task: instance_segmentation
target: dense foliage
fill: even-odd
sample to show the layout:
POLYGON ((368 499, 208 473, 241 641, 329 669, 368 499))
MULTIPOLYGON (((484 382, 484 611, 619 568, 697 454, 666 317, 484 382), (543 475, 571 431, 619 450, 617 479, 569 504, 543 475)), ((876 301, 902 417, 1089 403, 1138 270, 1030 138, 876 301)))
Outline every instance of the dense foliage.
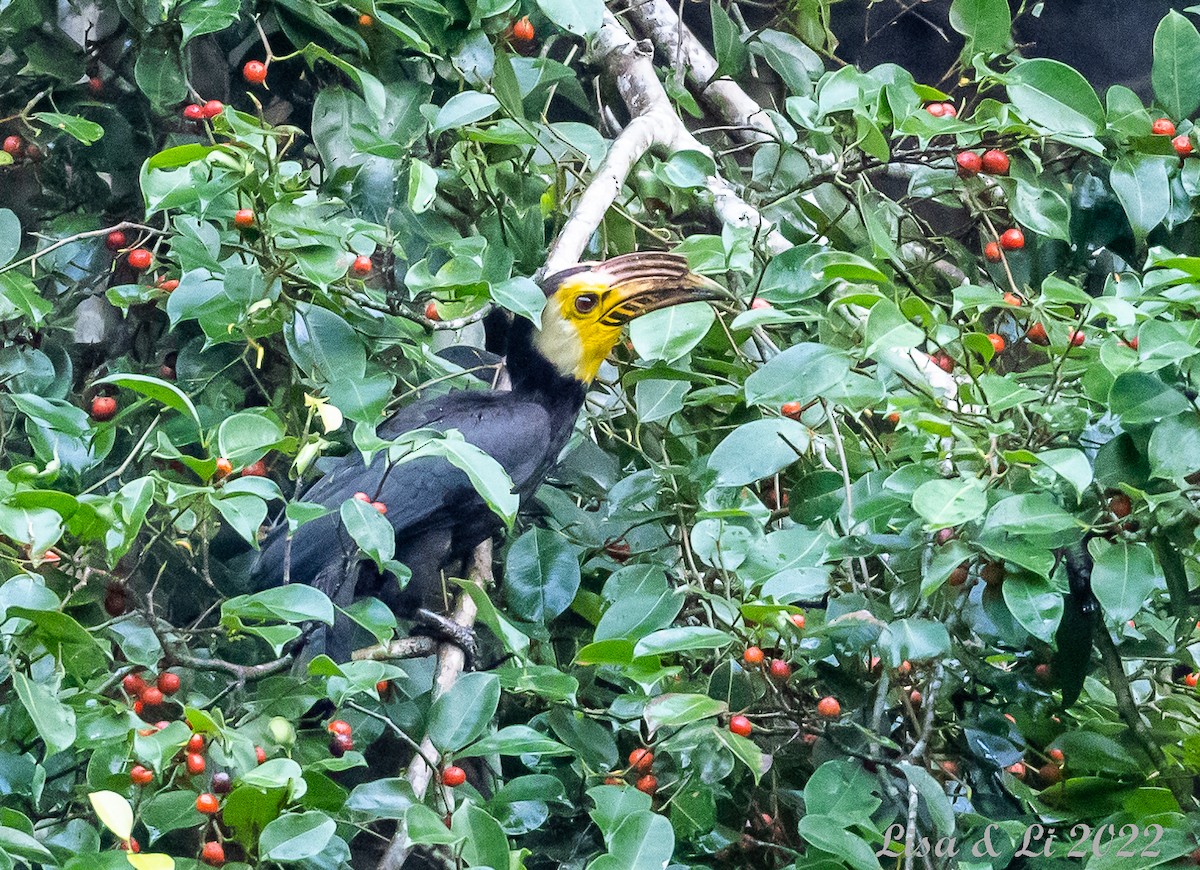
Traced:
MULTIPOLYGON (((1200 35, 1189 16, 1174 12, 1157 25, 1151 105, 1119 84, 1101 96, 1068 65, 1017 54, 1006 0, 954 0, 948 24, 965 37, 958 89, 946 94, 892 65, 865 71, 831 62, 821 0, 763 8, 716 2, 699 13, 720 70, 765 100, 766 119, 750 137, 673 64, 658 65, 667 94, 707 147, 643 158, 589 243, 588 257, 671 247, 736 293, 737 311, 695 304, 642 317, 603 372, 554 479, 520 518, 498 468, 448 435, 400 448, 454 457, 513 528, 497 552, 496 589, 474 589, 484 653, 480 668, 433 698, 434 659, 292 661, 307 626, 333 621, 333 604, 308 586, 251 591, 247 571, 268 517, 299 524, 317 515, 295 490, 321 473, 321 457, 388 448, 373 427, 413 396, 489 385, 437 350, 482 342, 481 316, 494 306, 537 321, 544 297, 531 279, 627 114, 586 46, 610 20, 600 0, 125 1, 79 10, 38 0, 0 4, 0 204, 0 772, 0 867, 74 868, 226 866, 374 867, 401 819, 411 840, 472 868, 878 867, 877 850, 918 852, 957 836, 960 866, 1058 866, 1157 866, 1197 849, 1193 777, 1200 773, 1197 606, 1200 445, 1197 219, 1200 35), (442 784, 418 799, 404 769, 425 736, 441 756, 442 784), (712 211, 714 182, 725 179, 770 222, 720 223, 712 211), (1100 623, 1070 585, 1089 561, 1100 623), (989 830, 993 853, 969 850, 989 830)), ((390 529, 378 511, 352 499, 340 512, 366 555, 386 565, 394 554, 390 529)), ((382 642, 408 633, 378 601, 359 601, 352 616, 382 642)))

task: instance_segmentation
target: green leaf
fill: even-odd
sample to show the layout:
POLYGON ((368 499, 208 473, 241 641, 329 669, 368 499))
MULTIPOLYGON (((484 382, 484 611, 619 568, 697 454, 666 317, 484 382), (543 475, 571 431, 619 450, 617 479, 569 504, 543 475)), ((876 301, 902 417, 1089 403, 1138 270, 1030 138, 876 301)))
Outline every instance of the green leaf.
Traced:
POLYGON ((1012 18, 1008 0, 953 0, 949 13, 949 23, 953 29, 966 37, 967 42, 963 50, 964 65, 969 66, 972 57, 977 53, 998 54, 1007 50, 1011 41, 1012 18))
POLYGON ((913 509, 934 529, 956 526, 982 516, 987 507, 987 496, 980 482, 973 478, 941 479, 926 482, 913 491, 912 502, 913 509))
POLYGON ((788 348, 768 361, 766 365, 753 371, 746 380, 744 386, 747 403, 777 407, 789 401, 805 402, 823 395, 847 378, 850 372, 851 358, 842 351, 821 344, 802 342, 788 348))
POLYGON ((336 832, 336 822, 323 812, 311 811, 310 812, 285 814, 270 822, 263 830, 258 843, 261 859, 283 863, 294 862, 314 857, 322 852, 336 832))
POLYGON ((669 693, 656 697, 647 704, 643 715, 650 733, 665 727, 678 727, 720 715, 728 711, 725 703, 707 696, 698 694, 688 694, 669 693))
POLYGON ((856 870, 878 870, 879 864, 872 847, 858 835, 845 829, 843 820, 834 817, 812 814, 808 814, 799 819, 798 832, 803 839, 820 850, 836 856, 843 862, 856 870))
POLYGON ((38 112, 32 117, 71 136, 86 145, 91 145, 104 136, 104 129, 99 124, 75 115, 46 112, 38 112))
POLYGON ((134 391, 188 416, 199 426, 200 422, 196 409, 189 397, 175 385, 161 379, 139 374, 115 374, 96 380, 96 384, 113 384, 134 391))
POLYGON ((1094 90, 1081 74, 1059 61, 1044 59, 1032 59, 1020 62, 1008 75, 1008 95, 1015 107, 1032 121, 1050 132, 1072 137, 1095 137, 1102 129, 1105 118, 1104 110, 1094 90))
POLYGON ((635 645, 633 655, 639 657, 702 649, 720 649, 734 642, 734 637, 718 629, 701 626, 680 626, 656 631, 640 639, 635 645))
POLYGON ((672 362, 685 356, 701 341, 715 322, 716 316, 711 306, 703 302, 693 302, 669 307, 648 313, 634 320, 630 326, 629 335, 638 354, 648 360, 660 360, 672 362))
POLYGON ((712 26, 713 41, 718 68, 714 77, 736 75, 744 69, 748 58, 748 51, 742 39, 741 30, 718 0, 710 0, 710 14, 712 26))
POLYGON ((434 745, 442 752, 454 752, 463 748, 480 736, 487 728, 496 712, 500 700, 501 688, 499 680, 494 674, 480 673, 468 673, 459 678, 452 688, 435 701, 429 713, 427 733, 434 745))
POLYGON ((1109 395, 1109 404, 1112 413, 1120 417, 1124 424, 1131 425, 1150 423, 1182 413, 1190 408, 1190 404, 1184 395, 1164 383, 1157 376, 1141 372, 1127 372, 1118 376, 1113 383, 1109 395))
POLYGON ((907 618, 891 622, 883 630, 878 639, 878 644, 887 654, 887 660, 892 667, 898 667, 904 660, 921 661, 937 659, 949 653, 950 649, 950 640, 948 632, 944 624, 937 621, 920 618, 907 618))
POLYGON ((1172 9, 1160 22, 1154 34, 1151 79, 1156 100, 1163 105, 1170 117, 1181 119, 1189 117, 1200 107, 1200 84, 1194 72, 1200 67, 1200 33, 1189 19, 1172 9))
POLYGON ((565 611, 574 599, 580 584, 581 578, 577 551, 559 532, 535 526, 510 545, 505 564, 504 594, 506 603, 515 616, 526 621, 544 624, 565 611))
POLYGON ((1110 183, 1124 209, 1137 238, 1141 240, 1164 220, 1168 213, 1171 201, 1167 158, 1150 155, 1128 155, 1117 161, 1110 172, 1110 183))
POLYGON ((422 214, 431 207, 436 197, 438 178, 436 172, 427 164, 417 158, 413 158, 410 164, 408 194, 408 203, 411 210, 416 214, 422 214))
POLYGON ((1141 543, 1120 542, 1114 543, 1094 539, 1089 546, 1094 558, 1092 577, 1092 588, 1108 620, 1122 624, 1139 612, 1155 587, 1164 584, 1162 573, 1155 562, 1149 547, 1141 543))
POLYGON ((599 31, 603 20, 604 7, 603 0, 537 0, 537 5, 546 16, 558 26, 576 35, 590 37, 599 31))
POLYGON ((340 506, 340 516, 347 530, 359 548, 378 565, 381 571, 393 570, 396 538, 396 531, 383 515, 372 505, 355 498, 349 498, 340 506))
POLYGON ((505 281, 490 285, 490 294, 493 300, 502 307, 529 320, 535 324, 540 325, 542 312, 546 304, 545 294, 537 284, 528 278, 521 276, 517 276, 505 281))
POLYGON ((785 418, 774 418, 744 423, 723 439, 709 458, 707 466, 717 472, 717 486, 740 486, 772 475, 786 468, 808 452, 811 442, 809 430, 798 422, 785 418))
POLYGON ((251 409, 236 413, 222 421, 217 430, 217 440, 219 455, 229 459, 236 468, 251 464, 264 456, 266 452, 280 443, 286 434, 285 429, 272 412, 258 409, 251 409))
POLYGON ((885 298, 872 306, 868 319, 864 337, 868 346, 863 355, 870 357, 881 351, 897 349, 906 350, 914 348, 926 339, 923 330, 909 321, 894 302, 885 298))
POLYGON ((19 671, 13 671, 11 675, 17 696, 26 710, 45 745, 46 758, 71 748, 76 740, 76 718, 74 710, 61 702, 52 690, 40 682, 35 682, 19 671))
POLYGON ((0 266, 7 265, 16 255, 20 250, 22 238, 22 232, 20 220, 10 209, 0 207, 0 266))
POLYGON ((297 306, 294 318, 285 327, 285 335, 290 356, 306 374, 319 376, 328 381, 349 377, 363 377, 366 367, 366 351, 361 339, 340 315, 321 307, 303 303, 297 306))
POLYGON ((1046 579, 1028 574, 1019 574, 1006 578, 1001 588, 1008 610, 1027 632, 1046 643, 1051 643, 1062 617, 1064 605, 1062 593, 1053 587, 1046 579))
POLYGON ((332 626, 334 619, 334 611, 332 603, 324 593, 313 587, 303 584, 291 584, 248 595, 236 596, 225 601, 222 606, 222 621, 228 618, 279 621, 294 623, 318 621, 332 626))
POLYGON ((875 792, 879 781, 866 772, 859 763, 847 760, 829 760, 821 764, 813 773, 804 787, 805 806, 808 813, 835 818, 844 828, 854 824, 870 826, 872 815, 883 802, 875 792))
POLYGON ((614 831, 609 841, 609 853, 588 864, 588 870, 663 870, 670 863, 675 843, 674 832, 669 821, 664 816, 649 812, 639 812, 627 816, 614 831))
POLYGON ((488 118, 500 108, 500 102, 493 96, 475 91, 466 91, 452 97, 439 109, 430 131, 435 136, 448 130, 461 128, 478 121, 488 118))
POLYGON ((455 754, 455 758, 480 757, 494 754, 507 755, 574 755, 574 749, 547 737, 540 732, 526 725, 510 725, 482 738, 464 749, 458 750, 455 754))

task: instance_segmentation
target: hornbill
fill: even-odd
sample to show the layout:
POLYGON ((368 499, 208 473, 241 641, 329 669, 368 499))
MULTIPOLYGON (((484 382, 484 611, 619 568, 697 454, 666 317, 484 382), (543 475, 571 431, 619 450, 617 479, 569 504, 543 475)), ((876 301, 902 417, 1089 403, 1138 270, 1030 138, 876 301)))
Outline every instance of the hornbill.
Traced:
MULTIPOLYGON (((463 390, 409 404, 376 428, 380 437, 389 440, 416 429, 457 430, 464 439, 496 459, 509 475, 522 502, 532 495, 552 468, 572 432, 587 389, 628 322, 645 313, 688 301, 712 300, 728 294, 717 284, 690 271, 681 255, 648 252, 627 254, 597 263, 585 263, 553 274, 541 282, 547 298, 539 330, 527 318, 516 318, 507 335, 506 364, 512 387, 510 392, 463 390)), ((325 505, 331 512, 300 526, 290 540, 282 520, 269 532, 253 570, 253 585, 260 589, 284 583, 285 563, 290 582, 302 582, 323 590, 339 608, 346 608, 357 596, 372 595, 384 601, 394 612, 471 651, 473 637, 439 613, 443 572, 459 572, 477 545, 500 530, 499 520, 473 487, 466 474, 442 458, 427 457, 394 464, 382 450, 368 466, 354 453, 334 461, 330 470, 302 495, 304 501, 325 505), (359 492, 387 505, 386 517, 396 534, 396 559, 411 570, 411 578, 403 590, 392 575, 380 576, 373 563, 359 562, 359 552, 337 513, 341 504, 359 492)), ((331 632, 325 630, 324 651, 338 661, 350 657, 353 625, 340 613, 331 632)), ((321 650, 321 639, 315 635, 308 643, 321 650)))

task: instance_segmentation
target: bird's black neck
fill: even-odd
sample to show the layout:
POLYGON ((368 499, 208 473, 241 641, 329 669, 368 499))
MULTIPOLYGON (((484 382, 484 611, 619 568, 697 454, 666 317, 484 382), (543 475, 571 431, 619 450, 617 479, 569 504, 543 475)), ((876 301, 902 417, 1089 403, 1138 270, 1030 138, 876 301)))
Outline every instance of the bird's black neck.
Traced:
POLYGON ((513 392, 530 398, 551 412, 552 417, 569 416, 573 422, 584 402, 586 386, 576 378, 563 375, 534 345, 534 326, 527 318, 515 317, 508 336, 506 363, 512 383, 513 392))

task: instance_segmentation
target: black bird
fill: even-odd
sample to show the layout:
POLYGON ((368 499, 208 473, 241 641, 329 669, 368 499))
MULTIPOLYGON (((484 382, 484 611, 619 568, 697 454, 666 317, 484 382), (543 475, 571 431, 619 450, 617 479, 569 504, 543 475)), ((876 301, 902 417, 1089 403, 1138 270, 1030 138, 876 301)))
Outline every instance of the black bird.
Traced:
MULTIPOLYGON (((489 454, 505 469, 522 501, 531 496, 552 468, 572 432, 588 386, 620 336, 622 326, 641 314, 684 302, 715 299, 727 294, 718 285, 690 271, 681 255, 649 252, 623 255, 598 263, 583 264, 551 275, 542 282, 547 299, 539 330, 525 318, 517 318, 508 331, 506 364, 512 386, 510 392, 462 390, 408 405, 378 427, 379 437, 390 440, 417 429, 457 430, 465 440, 489 454)), ((339 608, 347 607, 357 596, 378 596, 400 617, 413 618, 437 635, 469 648, 473 639, 437 611, 443 602, 442 572, 458 574, 476 546, 499 530, 502 523, 477 492, 465 473, 441 458, 428 457, 401 463, 391 463, 384 451, 367 466, 357 453, 338 459, 329 472, 302 495, 303 501, 324 504, 331 512, 300 527, 291 539, 282 521, 268 535, 253 570, 254 586, 259 589, 284 583, 285 563, 290 582, 304 582, 324 591, 339 608), (360 563, 360 552, 339 518, 339 506, 359 492, 387 505, 386 517, 396 533, 396 559, 410 569, 413 576, 402 590, 392 575, 380 575, 372 563, 360 563)), ((347 659, 352 649, 353 624, 340 614, 331 632, 325 632, 324 651, 339 661, 347 659)), ((315 635, 308 643, 320 650, 321 638, 315 635)))

